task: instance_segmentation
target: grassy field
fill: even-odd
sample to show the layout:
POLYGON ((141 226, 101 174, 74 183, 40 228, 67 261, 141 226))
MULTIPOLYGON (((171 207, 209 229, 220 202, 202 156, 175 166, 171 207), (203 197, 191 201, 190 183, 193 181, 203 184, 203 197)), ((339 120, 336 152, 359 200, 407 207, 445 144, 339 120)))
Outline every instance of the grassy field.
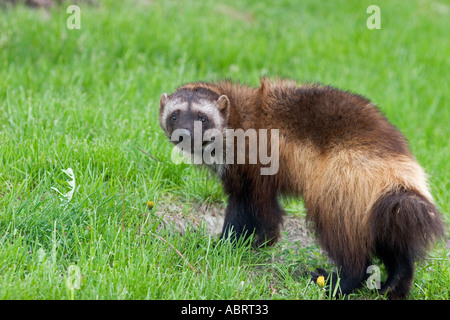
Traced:
MULTIPOLYGON (((429 175, 432 192, 448 226, 450 222, 450 143, 449 77, 450 63, 449 1, 376 1, 381 10, 381 30, 369 30, 366 25, 368 7, 373 1, 245 1, 131 1, 98 1, 93 5, 81 2, 81 29, 67 29, 67 3, 44 11, 24 7, 0 8, 0 299, 327 299, 322 289, 310 283, 304 271, 331 266, 317 246, 303 247, 284 239, 274 247, 254 250, 244 246, 233 249, 227 242, 213 246, 214 240, 203 229, 182 234, 158 227, 161 222, 156 213, 172 203, 190 214, 201 203, 220 206, 226 201, 219 183, 210 174, 187 165, 173 165, 170 157, 171 147, 158 125, 158 102, 162 92, 170 92, 183 82, 229 78, 257 86, 261 75, 289 77, 301 81, 317 81, 362 94, 374 101, 409 140, 414 153, 429 175), (62 170, 73 168, 76 186, 70 203, 53 188, 65 193, 70 190, 69 178, 62 170), (147 201, 154 201, 153 211, 148 210, 147 201), (159 162, 142 152, 138 148, 156 157, 159 162)), ((450 267, 448 247, 442 242, 431 253, 428 259, 418 264, 410 299, 450 299, 450 267)), ((285 200, 289 214, 304 216, 301 201, 285 200)), ((365 288, 347 297, 353 299, 379 299, 376 294, 365 288)))

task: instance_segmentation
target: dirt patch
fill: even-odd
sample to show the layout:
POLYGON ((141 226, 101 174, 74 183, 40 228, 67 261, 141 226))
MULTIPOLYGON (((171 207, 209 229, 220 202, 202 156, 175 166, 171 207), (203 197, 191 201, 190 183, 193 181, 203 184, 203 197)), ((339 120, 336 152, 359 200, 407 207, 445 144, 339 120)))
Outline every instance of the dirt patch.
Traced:
MULTIPOLYGON (((157 208, 154 212, 157 217, 161 220, 160 226, 173 229, 182 233, 186 232, 187 228, 196 229, 204 227, 207 233, 214 237, 221 232, 224 220, 225 205, 219 204, 203 204, 188 208, 173 203, 167 204, 163 204, 159 203, 157 208)), ((287 237, 287 241, 293 243, 299 242, 302 247, 308 247, 316 243, 311 231, 304 218, 285 215, 283 225, 281 230, 287 237)))

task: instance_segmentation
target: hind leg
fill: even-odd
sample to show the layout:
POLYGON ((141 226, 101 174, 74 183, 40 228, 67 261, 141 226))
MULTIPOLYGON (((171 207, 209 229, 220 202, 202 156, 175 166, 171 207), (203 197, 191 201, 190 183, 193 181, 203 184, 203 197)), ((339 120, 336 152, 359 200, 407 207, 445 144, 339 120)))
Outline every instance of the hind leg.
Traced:
POLYGON ((379 292, 382 296, 387 293, 388 297, 393 300, 401 299, 405 299, 411 287, 414 274, 414 260, 411 254, 403 253, 399 250, 390 249, 385 246, 378 246, 377 250, 377 254, 382 260, 387 270, 388 276, 387 280, 383 284, 379 292))
POLYGON ((405 299, 412 284, 414 272, 414 262, 416 258, 424 257, 433 242, 443 237, 445 233, 440 215, 433 203, 416 191, 400 187, 383 194, 374 204, 371 210, 371 231, 375 246, 375 254, 380 257, 387 269, 388 277, 382 288, 381 293, 387 293, 391 299, 405 299))
POLYGON ((343 295, 348 294, 361 287, 363 283, 369 276, 365 271, 370 264, 370 261, 367 260, 366 267, 358 271, 358 270, 350 268, 340 268, 340 272, 338 274, 337 272, 329 273, 323 269, 319 268, 316 272, 311 272, 311 280, 316 283, 319 276, 323 276, 326 281, 326 288, 327 294, 331 296, 336 295, 343 295))

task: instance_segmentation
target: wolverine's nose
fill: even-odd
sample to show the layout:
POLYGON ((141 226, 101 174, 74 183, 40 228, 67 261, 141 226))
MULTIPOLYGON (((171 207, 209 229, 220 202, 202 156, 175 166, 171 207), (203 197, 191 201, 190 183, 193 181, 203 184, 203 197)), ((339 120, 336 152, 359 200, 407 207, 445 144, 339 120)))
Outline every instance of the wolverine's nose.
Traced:
POLYGON ((189 136, 184 135, 180 135, 177 142, 182 142, 185 138, 189 138, 189 136))
POLYGON ((187 129, 177 129, 172 132, 170 140, 173 142, 177 142, 188 141, 191 139, 191 131, 187 129))
POLYGON ((190 141, 192 136, 192 131, 188 129, 183 129, 180 133, 178 140, 178 142, 186 141, 190 141))
POLYGON ((202 146, 203 144, 203 148, 204 147, 209 144, 215 141, 215 137, 213 136, 209 139, 211 140, 207 140, 203 141, 202 146))

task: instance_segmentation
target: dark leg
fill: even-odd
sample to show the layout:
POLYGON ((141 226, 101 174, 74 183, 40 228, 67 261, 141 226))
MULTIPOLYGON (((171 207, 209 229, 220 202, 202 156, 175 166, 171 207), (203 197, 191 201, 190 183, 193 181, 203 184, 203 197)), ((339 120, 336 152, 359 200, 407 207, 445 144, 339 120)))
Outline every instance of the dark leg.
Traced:
POLYGON ((228 201, 228 205, 225 212, 225 216, 224 223, 221 235, 221 239, 227 239, 229 238, 234 241, 238 239, 245 241, 249 237, 256 231, 257 227, 257 222, 252 215, 251 209, 248 202, 246 203, 245 199, 239 199, 236 197, 230 197, 228 201))
POLYGON ((282 222, 282 217, 283 211, 279 205, 277 199, 262 201, 255 201, 252 194, 247 193, 234 196, 230 196, 226 212, 221 238, 226 238, 231 237, 232 240, 245 240, 254 233, 255 239, 252 245, 259 246, 265 244, 271 245, 278 240, 280 232, 279 229, 282 222))
POLYGON ((418 192, 402 188, 398 188, 385 194, 376 201, 372 209, 371 215, 372 235, 375 245, 375 254, 380 257, 386 267, 388 274, 387 280, 383 285, 380 291, 381 295, 386 293, 392 299, 403 299, 407 297, 413 280, 415 259, 424 257, 427 251, 435 241, 445 236, 443 225, 440 215, 435 206, 418 192))
POLYGON ((407 296, 413 280, 414 272, 414 260, 412 256, 401 252, 398 250, 392 250, 385 246, 378 246, 377 250, 377 254, 382 260, 387 270, 388 276, 387 280, 383 283, 379 293, 383 295, 387 294, 389 298, 394 300, 399 299, 405 299, 407 296))
POLYGON ((353 270, 349 268, 340 268, 339 275, 337 272, 329 273, 323 269, 320 268, 316 270, 318 272, 311 272, 311 281, 317 283, 318 276, 324 276, 326 283, 326 289, 327 293, 330 297, 335 295, 336 296, 343 295, 351 293, 356 289, 360 288, 365 280, 370 276, 365 272, 370 263, 371 262, 367 262, 367 267, 360 271, 353 270))
POLYGON ((247 166, 230 166, 222 177, 222 181, 224 186, 225 191, 228 195, 228 204, 221 238, 235 238, 247 239, 250 235, 254 234, 253 245, 258 246, 265 244, 272 244, 279 238, 280 232, 279 228, 283 220, 283 211, 278 201, 279 189, 276 175, 260 175, 260 168, 257 164, 247 166))
POLYGON ((356 221, 353 229, 349 228, 347 224, 340 219, 341 214, 347 214, 344 212, 335 212, 333 221, 330 217, 325 221, 318 218, 326 215, 320 211, 313 211, 321 208, 309 208, 312 216, 317 218, 314 225, 318 242, 337 267, 336 272, 329 273, 322 269, 318 269, 318 272, 312 273, 312 281, 316 283, 319 276, 323 276, 326 281, 326 287, 328 295, 343 295, 348 294, 361 287, 363 283, 371 274, 367 273, 368 268, 371 264, 371 254, 369 246, 365 240, 366 236, 354 229, 358 227, 356 221))

